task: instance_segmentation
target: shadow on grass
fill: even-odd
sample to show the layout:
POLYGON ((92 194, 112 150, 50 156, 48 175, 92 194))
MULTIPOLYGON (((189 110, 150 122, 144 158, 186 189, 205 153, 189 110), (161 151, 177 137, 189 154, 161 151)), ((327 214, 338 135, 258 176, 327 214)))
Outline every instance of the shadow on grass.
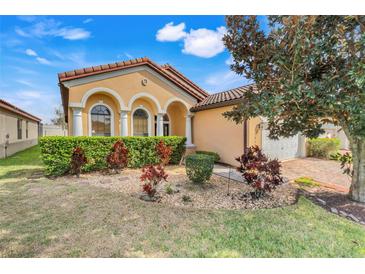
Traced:
POLYGON ((28 179, 35 179, 39 178, 44 177, 44 172, 43 168, 26 168, 28 169, 24 169, 10 170, 6 172, 2 175, 0 176, 0 180, 5 179, 24 178, 26 177, 28 179))

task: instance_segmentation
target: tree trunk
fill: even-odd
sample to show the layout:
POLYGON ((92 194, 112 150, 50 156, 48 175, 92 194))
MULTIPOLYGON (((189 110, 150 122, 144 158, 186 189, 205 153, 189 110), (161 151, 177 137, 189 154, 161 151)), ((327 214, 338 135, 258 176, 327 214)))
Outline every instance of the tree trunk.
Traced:
POLYGON ((365 203, 365 138, 351 138, 350 142, 353 160, 353 170, 352 183, 350 189, 349 195, 352 200, 365 203))

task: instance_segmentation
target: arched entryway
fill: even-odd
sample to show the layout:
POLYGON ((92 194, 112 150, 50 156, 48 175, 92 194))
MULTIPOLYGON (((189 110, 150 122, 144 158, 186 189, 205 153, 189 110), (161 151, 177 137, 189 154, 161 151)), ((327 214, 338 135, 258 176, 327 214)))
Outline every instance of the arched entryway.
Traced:
MULTIPOLYGON (((163 127, 162 132, 163 130, 163 136, 170 136, 170 119, 168 115, 169 114, 164 114, 163 117, 163 127)), ((157 123, 158 117, 159 116, 155 115, 154 123, 155 131, 155 132, 156 137, 158 132, 157 127, 157 123)))

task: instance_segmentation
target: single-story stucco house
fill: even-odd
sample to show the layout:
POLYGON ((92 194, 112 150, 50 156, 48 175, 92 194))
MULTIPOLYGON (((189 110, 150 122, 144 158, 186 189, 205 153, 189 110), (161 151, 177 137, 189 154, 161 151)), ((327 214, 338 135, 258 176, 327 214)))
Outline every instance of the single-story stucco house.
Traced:
POLYGON ((189 150, 205 150, 219 153, 222 162, 236 165, 235 157, 239 156, 247 146, 258 145, 271 157, 286 159, 304 156, 304 138, 298 135, 292 138, 285 138, 275 141, 269 139, 265 123, 261 118, 250 119, 246 123, 238 125, 222 116, 222 113, 228 110, 241 101, 242 96, 248 86, 240 87, 230 90, 214 94, 209 94, 175 69, 169 64, 159 65, 147 58, 140 58, 132 60, 79 69, 58 74, 59 84, 69 135, 78 136, 156 136, 169 135, 186 136, 187 140, 186 145, 189 150))
POLYGON ((41 119, 11 104, 4 100, 0 99, 0 159, 11 155, 17 152, 37 144, 39 135, 39 127, 41 119))

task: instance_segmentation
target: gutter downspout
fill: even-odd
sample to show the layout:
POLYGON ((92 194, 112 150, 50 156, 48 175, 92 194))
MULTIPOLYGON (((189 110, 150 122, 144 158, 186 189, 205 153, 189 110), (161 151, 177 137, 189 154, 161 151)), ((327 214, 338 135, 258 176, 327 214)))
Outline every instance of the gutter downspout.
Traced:
POLYGON ((243 124, 243 153, 245 153, 245 152, 248 147, 248 122, 246 118, 243 124))

